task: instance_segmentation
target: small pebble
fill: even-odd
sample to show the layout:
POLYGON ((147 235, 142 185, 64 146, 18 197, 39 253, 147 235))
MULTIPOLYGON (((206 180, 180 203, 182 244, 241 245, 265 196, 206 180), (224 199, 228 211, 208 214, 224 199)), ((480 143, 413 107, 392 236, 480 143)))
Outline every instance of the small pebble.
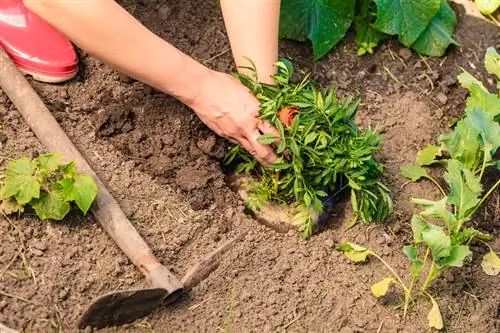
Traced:
POLYGON ((409 49, 405 48, 401 48, 398 53, 404 60, 409 60, 411 58, 412 54, 412 53, 409 49))
POLYGON ((35 248, 32 248, 31 250, 34 255, 37 256, 43 256, 43 252, 35 248))
POLYGON ((447 103, 448 99, 447 97, 444 93, 440 92, 436 95, 436 99, 440 102, 439 103, 443 105, 447 103))
POLYGON ((329 248, 333 248, 335 243, 334 244, 334 240, 332 238, 328 238, 327 240, 326 238, 325 245, 329 248))

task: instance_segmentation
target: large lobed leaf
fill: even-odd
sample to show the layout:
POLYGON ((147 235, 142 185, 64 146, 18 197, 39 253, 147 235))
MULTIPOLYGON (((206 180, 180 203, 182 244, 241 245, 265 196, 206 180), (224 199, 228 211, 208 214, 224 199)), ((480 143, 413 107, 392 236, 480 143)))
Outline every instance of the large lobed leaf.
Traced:
POLYGON ((4 184, 0 192, 0 199, 7 199, 11 197, 14 197, 19 205, 24 205, 31 201, 34 198, 39 198, 40 194, 40 184, 35 175, 36 166, 34 162, 27 158, 21 158, 21 159, 10 162, 7 168, 4 184))
POLYGON ((331 0, 283 0, 281 6, 280 29, 280 37, 300 41, 305 41, 309 39, 312 42, 315 60, 320 59, 334 47, 344 36, 353 21, 355 5, 355 1, 331 0))

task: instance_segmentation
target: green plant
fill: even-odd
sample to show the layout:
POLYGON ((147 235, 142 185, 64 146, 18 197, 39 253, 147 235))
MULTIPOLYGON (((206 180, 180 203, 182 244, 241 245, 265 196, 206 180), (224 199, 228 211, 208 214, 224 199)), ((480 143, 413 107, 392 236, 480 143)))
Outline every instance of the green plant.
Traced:
POLYGON ((315 219, 322 211, 330 196, 347 188, 351 188, 351 201, 356 217, 354 222, 360 217, 364 222, 383 221, 392 210, 392 201, 388 194, 389 190, 379 179, 384 167, 374 158, 373 153, 380 150, 382 137, 371 130, 363 131, 354 123, 358 102, 349 97, 342 101, 338 100, 333 89, 322 90, 306 76, 300 83, 292 83, 293 67, 289 61, 283 60, 277 63, 278 73, 273 78, 275 85, 262 84, 254 77, 238 74, 238 78, 253 91, 260 102, 260 118, 268 120, 278 129, 280 136, 262 135, 258 140, 263 143, 274 145, 279 158, 275 164, 268 168, 261 167, 255 159, 238 146, 231 149, 226 157, 226 163, 231 163, 237 156, 239 162, 236 168, 236 172, 251 172, 256 176, 248 203, 255 210, 264 202, 271 201, 283 204, 295 204, 296 212, 293 221, 305 237, 311 235, 315 219))
MULTIPOLYGON (((444 198, 436 201, 413 198, 411 202, 424 209, 419 213, 414 215, 411 220, 414 242, 402 249, 411 262, 411 278, 409 283, 405 284, 392 268, 370 249, 349 243, 343 244, 340 248, 352 261, 363 261, 369 255, 373 255, 383 262, 393 275, 372 286, 372 293, 378 297, 386 293, 390 284, 396 284, 405 292, 404 303, 405 314, 413 295, 413 291, 416 285, 420 285, 420 292, 431 299, 432 307, 429 317, 429 326, 441 329, 443 324, 438 305, 428 292, 430 285, 446 270, 453 267, 462 267, 465 261, 472 256, 469 245, 474 239, 483 242, 492 238, 467 224, 481 206, 500 184, 498 178, 488 190, 484 189, 484 176, 487 168, 500 169, 500 164, 495 155, 500 144, 500 92, 490 93, 481 82, 465 71, 458 78, 463 87, 470 91, 465 110, 465 117, 458 121, 451 132, 439 135, 440 146, 429 145, 417 153, 416 164, 402 165, 401 174, 414 182, 423 178, 431 180, 439 189, 444 198), (430 176, 424 166, 443 165, 446 169, 443 176, 448 188, 443 189, 435 179, 430 176)), ((488 275, 497 275, 500 271, 500 260, 491 248, 484 257, 481 265, 488 275)), ((492 48, 488 48, 485 59, 485 66, 488 72, 496 75, 500 80, 500 55, 492 48)))
POLYGON ((428 0, 424 1, 416 0, 360 0, 354 1, 332 0, 283 0, 281 7, 280 30, 280 37, 300 41, 310 40, 313 46, 314 56, 316 60, 321 58, 331 50, 344 36, 353 23, 357 34, 356 39, 359 54, 370 53, 379 42, 394 35, 398 35, 399 40, 404 46, 409 47, 422 54, 432 56, 442 56, 450 44, 457 44, 452 37, 456 24, 456 16, 446 0, 428 0))
POLYGON ((62 220, 70 210, 70 203, 74 202, 83 213, 87 213, 99 189, 90 175, 77 173, 75 163, 71 162, 66 164, 62 163, 62 154, 55 153, 41 155, 35 159, 23 158, 9 162, 5 172, 2 176, 3 182, 0 192, 0 211, 6 214, 18 212, 23 212, 26 205, 31 206, 40 219, 62 220))

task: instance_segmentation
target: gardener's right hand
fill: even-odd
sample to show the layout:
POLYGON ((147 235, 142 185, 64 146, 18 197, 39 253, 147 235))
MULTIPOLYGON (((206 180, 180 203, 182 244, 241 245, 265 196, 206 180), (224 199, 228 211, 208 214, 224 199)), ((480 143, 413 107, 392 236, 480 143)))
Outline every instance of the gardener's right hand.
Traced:
POLYGON ((229 75, 223 73, 210 70, 201 82, 193 83, 199 85, 199 90, 195 98, 187 103, 207 126, 220 135, 227 138, 233 142, 240 144, 260 162, 265 165, 271 164, 276 160, 276 156, 271 146, 262 144, 257 141, 257 138, 263 134, 271 134, 279 136, 279 132, 266 121, 258 120, 259 112, 259 102, 250 92, 247 88, 240 83, 237 79, 229 75))

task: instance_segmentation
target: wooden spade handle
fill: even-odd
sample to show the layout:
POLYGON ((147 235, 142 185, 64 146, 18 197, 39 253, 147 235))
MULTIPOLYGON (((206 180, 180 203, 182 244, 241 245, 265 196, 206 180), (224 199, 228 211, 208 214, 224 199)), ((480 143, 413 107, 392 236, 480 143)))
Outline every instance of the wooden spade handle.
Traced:
POLYGON ((75 161, 79 171, 92 175, 99 189, 91 210, 96 219, 127 256, 144 274, 152 282, 154 286, 164 288, 172 295, 178 295, 183 289, 182 284, 167 268, 162 265, 153 254, 151 250, 132 225, 125 215, 117 202, 109 192, 104 184, 99 178, 59 125, 38 95, 20 72, 2 47, 0 47, 0 86, 23 117, 28 125, 45 147, 52 152, 62 152, 66 161, 75 161))

